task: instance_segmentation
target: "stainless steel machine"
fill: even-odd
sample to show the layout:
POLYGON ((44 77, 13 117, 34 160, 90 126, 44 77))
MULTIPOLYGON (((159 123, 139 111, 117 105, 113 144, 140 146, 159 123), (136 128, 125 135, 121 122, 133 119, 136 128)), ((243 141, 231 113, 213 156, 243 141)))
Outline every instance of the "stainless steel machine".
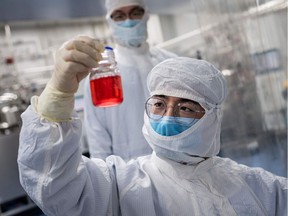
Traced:
POLYGON ((21 102, 20 98, 15 94, 13 93, 3 93, 0 97, 0 132, 3 134, 9 134, 9 131, 14 127, 18 127, 20 124, 20 115, 22 111, 21 102))
MULTIPOLYGON (((19 135, 21 123, 20 120, 20 116, 23 110, 21 107, 21 103, 18 98, 16 94, 10 93, 5 93, 0 96, 0 216, 7 216, 18 215, 22 212, 32 209, 36 207, 34 203, 30 199, 25 192, 20 184, 17 160, 18 151, 19 143, 19 135)), ((27 216, 31 214, 23 214, 27 216)))

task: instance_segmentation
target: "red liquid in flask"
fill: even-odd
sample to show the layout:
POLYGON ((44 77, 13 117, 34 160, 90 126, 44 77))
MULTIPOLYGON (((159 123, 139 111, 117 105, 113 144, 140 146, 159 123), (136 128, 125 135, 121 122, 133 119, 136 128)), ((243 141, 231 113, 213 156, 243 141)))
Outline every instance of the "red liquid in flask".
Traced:
POLYGON ((90 84, 92 100, 93 104, 98 107, 108 107, 117 105, 123 102, 123 92, 122 88, 121 77, 118 75, 114 76, 112 76, 97 78, 99 79, 90 80, 90 84))

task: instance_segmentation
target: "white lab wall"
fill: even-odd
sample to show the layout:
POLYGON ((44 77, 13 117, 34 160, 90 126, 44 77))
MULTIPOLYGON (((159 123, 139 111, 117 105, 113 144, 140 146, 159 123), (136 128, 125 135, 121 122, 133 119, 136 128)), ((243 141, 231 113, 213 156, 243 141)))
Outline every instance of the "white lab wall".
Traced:
MULTIPOLYGON (((282 95, 283 87, 283 83, 287 78, 287 10, 282 9, 274 11, 258 14, 257 13, 251 14, 244 12, 236 14, 220 14, 215 10, 209 14, 204 12, 198 13, 181 14, 176 16, 161 16, 163 35, 166 35, 168 42, 161 43, 159 47, 166 48, 179 54, 194 57, 196 56, 196 51, 201 51, 203 58, 212 62, 222 69, 228 66, 229 62, 243 62, 243 56, 249 60, 252 65, 252 55, 276 49, 279 54, 279 59, 270 61, 278 61, 281 66, 278 70, 265 75, 256 75, 255 79, 256 83, 258 100, 260 100, 262 118, 264 119, 262 127, 266 130, 286 129, 285 119, 280 111, 287 107, 287 102, 282 95), (173 29, 174 38, 167 38, 167 36, 171 36, 171 29, 173 29), (245 53, 239 51, 237 46, 241 46, 245 53), (267 105, 267 98, 270 98, 271 102, 267 105), (172 22, 174 27, 170 27, 172 22), (224 57, 228 61, 223 61, 224 57), (222 62, 219 61, 221 57, 222 62)), ((255 70, 251 68, 250 75, 254 76, 255 70)))
POLYGON ((158 44, 164 41, 164 35, 161 26, 162 24, 160 19, 159 16, 155 15, 150 15, 149 18, 147 25, 148 31, 148 40, 147 40, 149 44, 153 46, 158 44))
POLYGON ((285 129, 287 120, 282 116, 281 110, 284 110, 287 106, 287 102, 282 95, 283 87, 283 83, 287 78, 287 10, 282 10, 275 13, 271 13, 267 14, 247 20, 246 25, 247 39, 251 55, 260 54, 264 55, 266 53, 270 51, 275 51, 279 59, 270 57, 267 56, 263 62, 264 68, 274 67, 274 69, 265 73, 256 73, 256 79, 257 93, 260 100, 264 120, 263 125, 267 130, 285 129))

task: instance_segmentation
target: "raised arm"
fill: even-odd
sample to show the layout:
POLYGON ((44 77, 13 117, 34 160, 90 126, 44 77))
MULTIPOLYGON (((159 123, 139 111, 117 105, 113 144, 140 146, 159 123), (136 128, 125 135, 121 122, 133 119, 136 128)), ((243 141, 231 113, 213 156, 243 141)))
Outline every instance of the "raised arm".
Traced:
MULTIPOLYGON (((20 136, 20 144, 18 158, 20 181, 27 193, 43 211, 47 215, 108 215, 112 210, 112 206, 117 204, 117 202, 111 202, 116 196, 114 175, 109 167, 104 161, 99 159, 91 160, 82 156, 79 144, 81 132, 81 121, 73 111, 74 98, 74 94, 77 90, 79 83, 88 73, 90 68, 97 66, 97 62, 100 58, 100 53, 104 47, 94 39, 83 36, 79 36, 67 42, 56 52, 55 61, 55 68, 51 79, 42 94, 38 97, 34 96, 31 100, 31 105, 22 115, 23 124, 20 136)), ((113 209, 117 209, 115 205, 113 209)))

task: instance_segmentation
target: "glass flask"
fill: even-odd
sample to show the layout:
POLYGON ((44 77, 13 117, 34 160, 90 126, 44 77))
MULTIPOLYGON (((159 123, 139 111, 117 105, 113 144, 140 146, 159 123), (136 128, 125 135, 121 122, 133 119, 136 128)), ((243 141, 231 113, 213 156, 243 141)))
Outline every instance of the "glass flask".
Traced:
POLYGON ((98 67, 94 68, 90 71, 90 85, 92 101, 94 106, 99 107, 109 107, 118 105, 123 102, 123 93, 121 77, 115 59, 113 48, 106 46, 104 52, 100 54, 102 54, 102 60, 98 62, 98 67))

